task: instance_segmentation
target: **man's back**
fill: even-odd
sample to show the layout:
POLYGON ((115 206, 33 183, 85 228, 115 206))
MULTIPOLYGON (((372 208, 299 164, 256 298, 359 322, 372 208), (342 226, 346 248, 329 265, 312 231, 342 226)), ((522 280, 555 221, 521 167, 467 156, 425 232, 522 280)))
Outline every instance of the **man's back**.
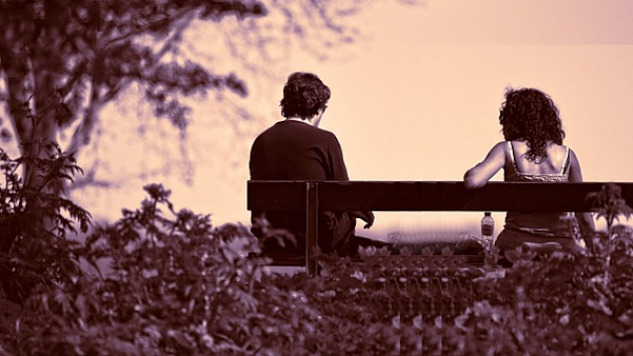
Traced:
MULTIPOLYGON (((316 128, 304 122, 293 120, 286 120, 277 123, 265 131, 256 138, 251 149, 250 168, 251 180, 349 180, 345 167, 339 142, 333 134, 327 131, 316 128)), ((268 212, 265 216, 274 227, 288 229, 296 238, 298 246, 283 248, 288 254, 301 253, 305 247, 305 217, 303 212, 268 212)), ((320 215, 320 228, 323 246, 327 250, 340 240, 335 235, 346 236, 352 235, 355 223, 350 217, 341 213, 325 212, 320 215), (346 231, 332 231, 336 230, 343 229, 346 231), (346 220, 343 225, 341 219, 346 220)), ((267 246, 269 251, 279 251, 280 247, 273 241, 269 239, 267 246)), ((253 217, 261 217, 262 212, 253 212, 253 217)), ((257 235, 261 235, 261 231, 256 228, 252 231, 257 235)))
POLYGON ((256 180, 348 180, 347 172, 345 167, 339 142, 333 134, 327 131, 316 128, 306 123, 294 120, 286 120, 277 123, 267 130, 260 134, 253 144, 251 151, 250 164, 251 179, 256 180))

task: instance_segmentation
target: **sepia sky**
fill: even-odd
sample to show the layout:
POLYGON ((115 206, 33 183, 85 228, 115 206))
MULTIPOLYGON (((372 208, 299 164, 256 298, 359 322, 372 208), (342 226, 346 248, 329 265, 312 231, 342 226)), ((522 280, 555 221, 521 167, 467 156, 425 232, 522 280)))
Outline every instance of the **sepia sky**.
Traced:
MULTIPOLYGON (((427 0, 423 5, 409 6, 393 1, 380 1, 359 15, 358 22, 364 35, 350 54, 324 63, 299 52, 291 58, 289 71, 308 71, 316 73, 332 89, 332 96, 321 127, 335 133, 341 143, 350 178, 356 180, 461 180, 464 172, 482 159, 494 144, 503 139, 498 121, 499 110, 506 87, 536 87, 549 94, 558 106, 567 135, 565 142, 576 152, 586 181, 633 181, 632 129, 633 99, 633 0, 427 0)), ((248 176, 248 151, 257 131, 250 136, 232 141, 228 148, 239 156, 225 168, 217 160, 197 167, 194 185, 189 188, 174 181, 165 182, 173 191, 175 204, 204 213, 211 213, 215 224, 240 221, 248 224, 245 187, 248 176)), ((374 228, 363 233, 380 239, 395 231, 414 231, 427 228, 451 231, 478 228, 480 213, 379 213, 374 228)), ((277 110, 285 78, 270 82, 258 101, 269 102, 270 118, 263 128, 281 119, 277 110)), ((503 213, 494 213, 498 234, 503 224, 503 213)), ((132 194, 131 207, 135 206, 140 198, 132 194)), ((220 129, 211 134, 223 135, 220 129)), ((503 179, 499 173, 493 180, 503 179)))

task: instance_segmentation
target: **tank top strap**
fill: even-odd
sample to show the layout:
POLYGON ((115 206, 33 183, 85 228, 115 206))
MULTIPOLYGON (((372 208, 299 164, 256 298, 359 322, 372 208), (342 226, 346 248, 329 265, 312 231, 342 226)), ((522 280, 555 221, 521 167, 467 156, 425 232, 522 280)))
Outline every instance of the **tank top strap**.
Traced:
POLYGON ((518 172, 518 168, 515 161, 515 157, 513 148, 512 141, 507 141, 508 148, 511 162, 512 167, 514 168, 515 172, 518 172))
POLYGON ((563 175, 564 175, 569 165, 570 157, 570 148, 568 147, 566 147, 566 152, 562 167, 561 168, 560 174, 563 175))

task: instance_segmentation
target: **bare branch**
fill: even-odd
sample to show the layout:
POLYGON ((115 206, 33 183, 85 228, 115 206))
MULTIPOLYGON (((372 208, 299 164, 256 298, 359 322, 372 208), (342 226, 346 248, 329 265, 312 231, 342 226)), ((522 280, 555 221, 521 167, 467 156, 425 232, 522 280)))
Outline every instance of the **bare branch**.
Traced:
POLYGON ((97 113, 104 102, 100 100, 98 91, 99 91, 98 85, 93 78, 91 86, 91 93, 89 101, 85 108, 82 121, 76 129, 71 139, 71 141, 67 149, 67 152, 76 155, 83 146, 87 145, 90 141, 90 137, 96 121, 97 119, 97 113))
POLYGON ((169 23, 176 23, 182 18, 190 15, 197 7, 191 6, 183 9, 177 14, 171 17, 168 22, 166 17, 162 17, 158 19, 149 22, 145 25, 127 33, 117 37, 109 39, 103 44, 98 47, 101 48, 106 48, 110 46, 127 40, 133 38, 137 38, 142 35, 147 34, 154 31, 151 30, 158 27, 163 27, 169 23))

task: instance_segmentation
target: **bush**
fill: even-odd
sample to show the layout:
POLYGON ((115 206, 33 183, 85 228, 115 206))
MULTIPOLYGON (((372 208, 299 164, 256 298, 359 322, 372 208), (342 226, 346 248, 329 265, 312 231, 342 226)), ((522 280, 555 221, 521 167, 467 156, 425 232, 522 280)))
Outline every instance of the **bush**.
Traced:
MULTIPOLYGON (((124 210, 122 218, 113 224, 95 225, 83 245, 61 243, 64 234, 56 235, 60 255, 49 261, 72 261, 74 267, 80 258, 96 267, 107 261, 108 269, 93 275, 74 268, 54 268, 59 272, 39 275, 55 277, 37 286, 22 306, 5 315, 0 326, 0 355, 162 355, 166 354, 189 355, 309 355, 370 354, 386 355, 561 354, 627 354, 633 345, 633 233, 623 226, 609 227, 610 234, 595 242, 596 248, 573 254, 558 252, 542 256, 520 248, 511 255, 512 267, 505 269, 490 263, 480 266, 467 264, 461 256, 441 255, 412 256, 403 251, 397 257, 371 247, 361 252, 362 263, 322 255, 319 261, 321 272, 317 277, 278 275, 270 272, 269 260, 256 256, 260 246, 245 226, 229 224, 213 228, 209 216, 175 209, 169 200, 170 193, 159 184, 145 186, 148 196, 137 210, 124 210)), ((17 275, 29 270, 25 257, 19 257, 25 262, 13 268, 17 275)), ((50 235, 30 236, 45 245, 50 235)), ((7 210, 3 212, 3 222, 13 213, 7 210)), ((72 206, 65 202, 53 210, 72 206)), ((4 263, 13 261, 5 256, 4 263)))
POLYGON ((279 354, 290 344, 303 344, 306 340, 300 338, 313 332, 318 315, 301 292, 279 288, 274 275, 266 271, 266 260, 243 253, 256 247, 253 239, 244 239, 248 234, 241 225, 228 225, 217 228, 211 226, 209 216, 195 214, 187 210, 174 211, 168 199, 169 193, 158 184, 145 187, 150 196, 137 211, 125 210, 122 219, 110 226, 97 226, 89 236, 81 256, 96 267, 99 259, 110 259, 110 274, 103 276, 83 275, 41 292, 28 300, 28 316, 19 318, 19 330, 5 340, 10 350, 19 354, 114 354, 118 355, 173 354, 279 354), (232 245, 239 237, 247 245, 238 250, 232 245))
POLYGON ((0 169, 4 176, 4 184, 0 184, 0 294, 14 302, 21 303, 30 295, 33 288, 40 284, 51 286, 55 283, 74 277, 80 272, 76 253, 77 243, 66 238, 67 233, 76 233, 75 223, 79 224, 80 231, 86 232, 90 223, 90 214, 80 207, 62 196, 61 192, 64 181, 72 181, 72 176, 80 170, 72 155, 64 154, 57 145, 49 145, 46 152, 52 152, 48 158, 28 158, 12 159, 0 148, 0 169), (17 171, 27 165, 38 169, 40 175, 39 184, 35 186, 24 186, 17 171))

